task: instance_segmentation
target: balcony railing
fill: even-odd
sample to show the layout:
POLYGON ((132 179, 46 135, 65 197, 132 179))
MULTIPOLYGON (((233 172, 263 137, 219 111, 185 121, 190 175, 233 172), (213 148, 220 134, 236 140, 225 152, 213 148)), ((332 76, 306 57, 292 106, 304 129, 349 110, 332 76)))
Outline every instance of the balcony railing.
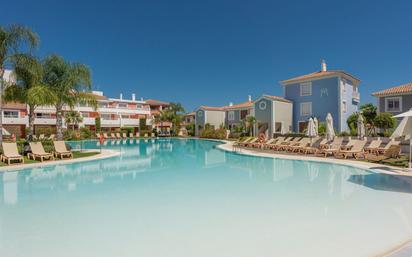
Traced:
POLYGON ((356 102, 360 102, 360 93, 356 91, 355 90, 352 94, 352 100, 356 102))

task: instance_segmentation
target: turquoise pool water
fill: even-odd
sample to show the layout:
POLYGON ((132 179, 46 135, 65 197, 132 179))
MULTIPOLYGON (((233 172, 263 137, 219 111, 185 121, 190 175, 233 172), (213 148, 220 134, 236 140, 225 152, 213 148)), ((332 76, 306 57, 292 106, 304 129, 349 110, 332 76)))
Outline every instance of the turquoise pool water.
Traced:
MULTIPOLYGON (((180 257, 184 256, 197 257, 333 256, 374 256, 412 238, 412 185, 410 181, 393 176, 380 175, 346 166, 308 162, 254 157, 225 152, 215 148, 217 142, 196 140, 160 139, 156 140, 113 141, 102 147, 121 151, 121 156, 103 160, 0 173, 0 256, 9 257, 96 257, 180 257)), ((96 141, 84 142, 81 148, 98 148, 96 141)))

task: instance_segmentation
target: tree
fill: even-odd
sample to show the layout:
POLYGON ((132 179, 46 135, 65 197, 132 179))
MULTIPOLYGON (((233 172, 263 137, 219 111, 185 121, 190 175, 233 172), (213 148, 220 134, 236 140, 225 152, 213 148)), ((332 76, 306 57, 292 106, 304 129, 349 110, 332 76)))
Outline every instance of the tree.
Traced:
POLYGON ((70 124, 72 125, 72 129, 74 132, 75 126, 77 126, 83 121, 83 117, 81 115, 78 111, 70 111, 65 113, 65 120, 66 124, 70 124))
POLYGON ((97 101, 94 95, 89 93, 91 89, 91 77, 89 68, 83 64, 77 63, 71 63, 66 61, 61 57, 57 55, 53 55, 46 57, 43 63, 44 71, 44 83, 48 86, 50 91, 54 94, 55 98, 53 104, 56 110, 56 121, 57 139, 62 141, 63 137, 62 125, 63 121, 63 107, 68 106, 71 110, 77 103, 81 102, 88 103, 96 108, 97 104, 97 101))
POLYGON ((14 101, 28 104, 29 110, 28 114, 29 124, 29 128, 27 137, 30 142, 34 133, 34 128, 35 110, 38 106, 52 104, 54 97, 45 85, 42 84, 43 74, 43 69, 40 61, 36 58, 27 54, 15 54, 11 60, 16 78, 16 82, 5 88, 4 97, 5 102, 14 101))
MULTIPOLYGON (((38 45, 39 39, 38 35, 29 28, 24 26, 18 25, 11 25, 4 27, 0 25, 0 92, 3 96, 3 91, 5 84, 4 77, 6 66, 10 63, 10 59, 18 53, 22 48, 22 46, 27 46, 29 51, 30 51, 38 45)), ((0 115, 0 137, 0 141, 2 141, 2 115, 0 115)), ((0 114, 2 113, 2 98, 0 98, 0 114)))
POLYGON ((386 134, 388 129, 391 129, 396 127, 397 121, 393 116, 392 114, 388 113, 379 113, 376 117, 374 123, 375 121, 375 126, 378 128, 383 129, 384 133, 386 134))
POLYGON ((170 110, 175 114, 181 114, 185 113, 185 110, 182 104, 180 103, 176 103, 172 102, 171 104, 170 102, 170 110))
POLYGON ((366 103, 368 104, 361 105, 360 108, 360 112, 362 113, 366 127, 367 131, 367 135, 374 135, 376 134, 375 127, 375 119, 377 115, 377 107, 375 106, 371 103, 366 103))
POLYGON ((248 117, 247 115, 245 122, 245 126, 249 132, 249 135, 252 136, 254 131, 254 126, 256 123, 256 118, 253 116, 249 115, 248 117))
POLYGON ((96 131, 94 132, 99 133, 101 132, 101 117, 99 116, 97 117, 95 117, 95 127, 96 131))
POLYGON ((353 133, 357 131, 357 122, 359 113, 353 113, 348 117, 347 122, 347 124, 352 134, 353 133))

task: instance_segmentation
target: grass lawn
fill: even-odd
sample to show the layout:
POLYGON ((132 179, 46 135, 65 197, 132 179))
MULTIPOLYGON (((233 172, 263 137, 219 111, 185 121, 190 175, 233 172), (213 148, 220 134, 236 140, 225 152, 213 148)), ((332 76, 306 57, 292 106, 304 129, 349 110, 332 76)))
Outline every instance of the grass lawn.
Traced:
MULTIPOLYGON (((99 154, 99 152, 84 152, 74 151, 73 154, 73 159, 75 159, 87 157, 93 156, 99 154)), ((37 160, 28 159, 27 156, 24 156, 24 164, 41 163, 39 162, 41 161, 37 160)), ((0 167, 7 166, 8 166, 6 163, 2 162, 0 162, 0 167)), ((58 158, 54 159, 57 160, 61 160, 58 158)), ((66 157, 65 159, 67 159, 66 157)), ((46 160, 45 162, 47 162, 46 160)))

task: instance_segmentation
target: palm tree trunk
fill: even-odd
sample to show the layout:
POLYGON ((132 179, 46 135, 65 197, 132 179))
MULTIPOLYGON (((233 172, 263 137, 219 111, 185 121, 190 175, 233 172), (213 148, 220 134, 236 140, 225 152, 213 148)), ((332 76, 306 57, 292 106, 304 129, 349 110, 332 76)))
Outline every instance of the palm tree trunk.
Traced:
POLYGON ((63 133, 62 129, 63 123, 62 110, 62 106, 60 105, 56 105, 56 128, 57 132, 56 134, 57 140, 63 140, 63 133))
POLYGON ((3 140, 3 105, 3 100, 2 102, 4 87, 3 78, 5 71, 6 70, 2 67, 0 67, 0 142, 4 141, 3 140))
POLYGON ((29 111, 28 115, 29 123, 29 131, 27 137, 28 140, 31 142, 34 134, 34 121, 35 119, 34 106, 29 106, 29 111))

